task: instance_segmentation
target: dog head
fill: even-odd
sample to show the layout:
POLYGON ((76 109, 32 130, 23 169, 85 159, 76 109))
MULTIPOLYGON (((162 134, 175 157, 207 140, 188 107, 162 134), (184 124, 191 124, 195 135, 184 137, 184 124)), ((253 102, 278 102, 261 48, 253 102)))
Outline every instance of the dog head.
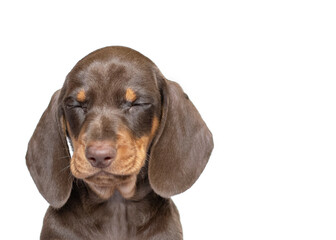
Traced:
POLYGON ((150 185, 155 192, 165 198, 183 192, 195 182, 205 167, 213 147, 212 135, 196 109, 178 84, 165 79, 153 62, 136 51, 123 47, 107 47, 91 53, 78 62, 68 75, 62 88, 54 94, 48 107, 42 116, 29 143, 26 157, 29 170, 40 192, 52 206, 58 208, 64 205, 71 193, 73 178, 81 179, 102 199, 109 199, 115 191, 119 191, 124 198, 130 198, 135 194, 137 177, 141 170, 148 174, 150 185), (66 142, 68 136, 74 152, 71 157, 66 142))

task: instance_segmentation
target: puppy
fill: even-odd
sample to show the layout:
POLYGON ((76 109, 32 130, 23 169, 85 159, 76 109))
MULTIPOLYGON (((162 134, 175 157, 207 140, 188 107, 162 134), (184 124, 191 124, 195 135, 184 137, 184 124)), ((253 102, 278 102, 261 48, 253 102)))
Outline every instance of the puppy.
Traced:
POLYGON ((118 239, 182 239, 182 231, 178 212, 170 197, 183 192, 192 186, 205 168, 213 148, 212 135, 197 110, 178 84, 166 79, 152 61, 134 50, 123 47, 106 47, 91 53, 78 62, 68 75, 62 88, 54 93, 29 142, 26 158, 28 168, 37 188, 50 205, 45 216, 40 239, 118 239), (70 155, 67 138, 74 154, 70 155))

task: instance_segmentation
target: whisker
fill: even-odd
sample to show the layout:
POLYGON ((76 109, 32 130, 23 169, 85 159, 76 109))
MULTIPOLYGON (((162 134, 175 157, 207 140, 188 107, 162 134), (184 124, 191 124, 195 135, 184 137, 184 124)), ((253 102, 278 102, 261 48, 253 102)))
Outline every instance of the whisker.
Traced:
POLYGON ((73 177, 73 176, 70 172, 68 176, 68 181, 70 181, 73 177))
POLYGON ((78 188, 80 188, 79 183, 80 185, 79 179, 75 178, 75 183, 78 188))
POLYGON ((61 170, 59 171, 62 172, 63 172, 69 169, 70 169, 70 164, 68 165, 61 170))

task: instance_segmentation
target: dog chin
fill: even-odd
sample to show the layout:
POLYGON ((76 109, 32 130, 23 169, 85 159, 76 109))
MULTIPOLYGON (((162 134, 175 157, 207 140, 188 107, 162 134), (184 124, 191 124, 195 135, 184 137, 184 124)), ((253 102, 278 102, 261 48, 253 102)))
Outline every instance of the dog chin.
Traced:
POLYGON ((100 180, 96 179, 97 176, 88 178, 83 180, 88 184, 88 185, 91 190, 100 198, 104 200, 107 200, 112 197, 115 192, 116 191, 117 191, 126 199, 133 197, 136 191, 136 175, 127 176, 123 176, 121 179, 112 175, 108 179, 105 175, 104 177, 104 181, 102 181, 101 177, 100 180))
POLYGON ((93 183, 88 182, 86 181, 89 187, 97 196, 103 200, 106 200, 110 198, 114 193, 116 189, 114 186, 109 187, 107 186, 100 186, 93 183))

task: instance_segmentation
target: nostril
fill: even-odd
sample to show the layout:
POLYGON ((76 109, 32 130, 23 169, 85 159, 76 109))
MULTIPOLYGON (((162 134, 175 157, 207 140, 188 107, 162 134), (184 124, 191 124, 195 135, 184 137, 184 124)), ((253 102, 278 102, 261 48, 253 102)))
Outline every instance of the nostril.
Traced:
POLYGON ((93 167, 100 168, 105 168, 109 166, 112 162, 114 159, 116 155, 116 149, 112 147, 109 143, 103 142, 94 142, 89 145, 86 149, 85 154, 87 159, 93 167))

